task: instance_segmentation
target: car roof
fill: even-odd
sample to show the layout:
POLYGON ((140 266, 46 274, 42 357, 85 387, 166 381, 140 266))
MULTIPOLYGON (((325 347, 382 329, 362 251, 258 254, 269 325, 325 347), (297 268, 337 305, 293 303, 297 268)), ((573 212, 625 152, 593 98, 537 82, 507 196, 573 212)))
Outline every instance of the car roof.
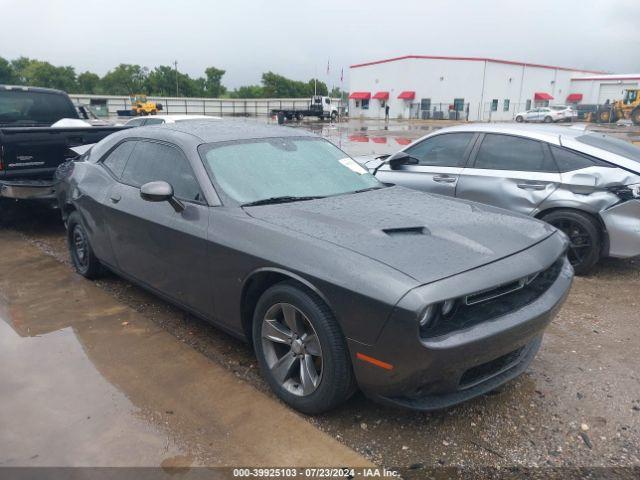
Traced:
POLYGON ((188 122, 173 123, 155 126, 144 126, 136 129, 135 136, 145 136, 145 134, 157 135, 163 132, 172 131, 187 134, 197 138, 203 143, 211 143, 229 141, 265 138, 286 137, 315 137, 315 134, 299 129, 270 125, 250 121, 228 120, 213 122, 206 120, 196 120, 188 122))
POLYGON ((576 137, 587 133, 585 125, 579 124, 574 124, 571 126, 547 125, 532 125, 528 124, 524 125, 515 123, 471 123, 468 124, 446 127, 439 130, 434 134, 458 132, 467 132, 496 133, 522 136, 537 139, 551 143, 558 144, 560 137, 576 137))
POLYGON ((0 89, 18 91, 29 91, 33 92, 46 93, 67 95, 67 93, 61 90, 49 88, 17 85, 10 85, 0 84, 0 89))

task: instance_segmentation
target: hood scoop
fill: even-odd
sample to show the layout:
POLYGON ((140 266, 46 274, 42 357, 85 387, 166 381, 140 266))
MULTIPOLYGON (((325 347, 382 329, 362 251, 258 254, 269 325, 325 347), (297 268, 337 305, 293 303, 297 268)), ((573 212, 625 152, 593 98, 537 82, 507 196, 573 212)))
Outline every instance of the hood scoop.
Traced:
POLYGON ((417 226, 415 227, 402 227, 382 229, 383 233, 389 236, 394 237, 404 236, 429 235, 431 233, 426 227, 422 226, 417 226))

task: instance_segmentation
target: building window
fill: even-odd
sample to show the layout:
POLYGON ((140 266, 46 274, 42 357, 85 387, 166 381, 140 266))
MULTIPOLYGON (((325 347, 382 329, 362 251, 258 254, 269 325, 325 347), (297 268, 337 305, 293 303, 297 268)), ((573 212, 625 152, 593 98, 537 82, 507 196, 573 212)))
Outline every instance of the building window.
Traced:
POLYGON ((530 110, 531 108, 531 99, 529 99, 526 101, 526 105, 525 110, 530 110))
POLYGON ((498 107, 498 99, 493 99, 491 103, 491 111, 497 111, 498 107))
POLYGON ((508 99, 504 99, 503 107, 503 111, 506 112, 508 112, 510 108, 510 100, 508 99))
POLYGON ((431 99, 429 98, 422 98, 421 101, 420 106, 421 104, 420 109, 423 111, 430 111, 431 107, 431 99))
POLYGON ((364 110, 369 109, 369 99, 362 99, 361 104, 361 108, 364 110))
POLYGON ((464 103, 464 98, 455 98, 454 101, 454 110, 457 111, 463 111, 464 109, 465 104, 464 103))
POLYGON ((355 100, 355 106, 356 108, 360 108, 360 100, 355 100))

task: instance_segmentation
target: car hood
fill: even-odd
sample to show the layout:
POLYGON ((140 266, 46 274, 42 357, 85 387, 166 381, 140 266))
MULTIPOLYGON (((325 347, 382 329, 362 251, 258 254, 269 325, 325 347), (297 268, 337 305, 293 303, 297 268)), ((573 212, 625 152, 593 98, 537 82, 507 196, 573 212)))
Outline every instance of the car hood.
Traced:
POLYGON ((248 207, 244 210, 254 218, 340 246, 396 269, 422 283, 428 283, 490 263, 532 246, 555 232, 554 228, 542 222, 500 209, 399 187, 391 187, 355 194, 349 194, 308 201, 283 204, 248 207))

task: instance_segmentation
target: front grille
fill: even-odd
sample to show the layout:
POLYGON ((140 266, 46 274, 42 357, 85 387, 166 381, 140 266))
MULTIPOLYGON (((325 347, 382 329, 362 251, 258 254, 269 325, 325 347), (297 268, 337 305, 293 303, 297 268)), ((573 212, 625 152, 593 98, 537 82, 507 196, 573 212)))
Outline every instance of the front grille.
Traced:
POLYGON ((517 363, 525 347, 520 348, 493 360, 469 369, 462 375, 459 384, 460 389, 470 388, 508 369, 517 363))
POLYGON ((564 255, 553 264, 545 270, 522 279, 469 295, 458 301, 456 309, 447 317, 440 318, 421 334, 426 337, 435 337, 466 328, 482 322, 496 318, 513 312, 537 300, 557 279, 564 263, 564 255))

